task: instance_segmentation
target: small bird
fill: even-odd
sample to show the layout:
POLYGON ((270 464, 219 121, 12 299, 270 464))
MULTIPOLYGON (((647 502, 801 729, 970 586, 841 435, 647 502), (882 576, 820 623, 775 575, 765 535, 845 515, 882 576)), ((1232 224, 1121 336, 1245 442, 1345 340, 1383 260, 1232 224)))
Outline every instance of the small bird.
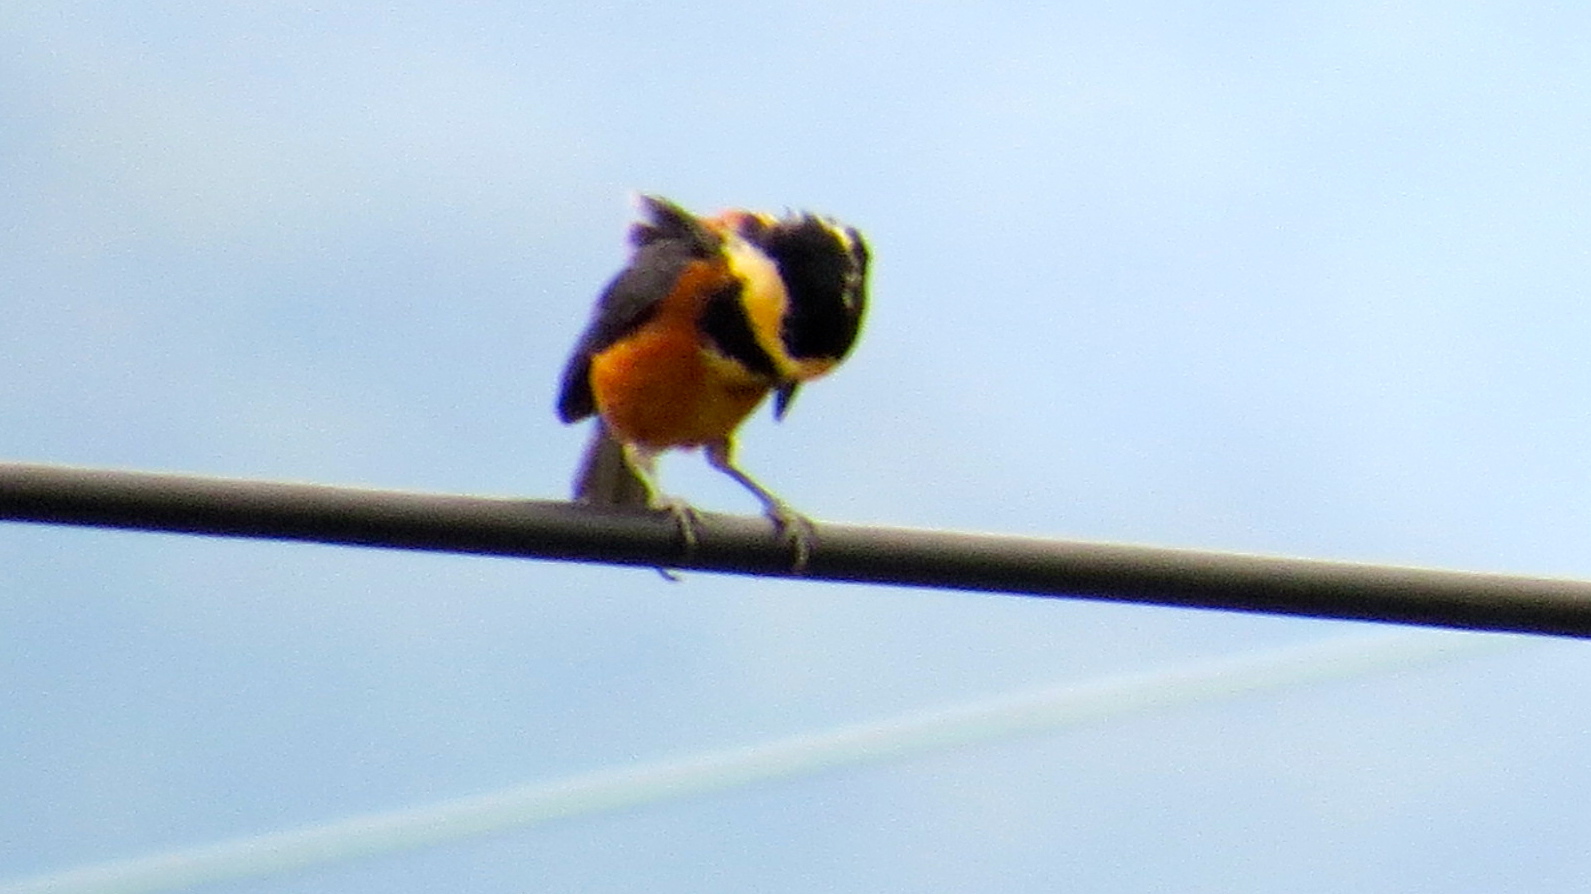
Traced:
POLYGON ((856 229, 808 212, 781 216, 737 210, 699 218, 660 196, 640 197, 642 219, 629 230, 633 253, 628 265, 605 287, 565 369, 556 408, 564 423, 599 417, 575 483, 575 499, 588 504, 668 510, 678 519, 687 554, 695 549, 697 520, 688 503, 661 493, 655 461, 665 450, 703 448, 708 462, 752 492, 795 549, 794 572, 804 570, 815 539, 811 523, 738 467, 733 460, 734 431, 773 392, 775 419, 783 419, 800 385, 828 373, 846 357, 857 340, 865 310, 869 249, 856 229))

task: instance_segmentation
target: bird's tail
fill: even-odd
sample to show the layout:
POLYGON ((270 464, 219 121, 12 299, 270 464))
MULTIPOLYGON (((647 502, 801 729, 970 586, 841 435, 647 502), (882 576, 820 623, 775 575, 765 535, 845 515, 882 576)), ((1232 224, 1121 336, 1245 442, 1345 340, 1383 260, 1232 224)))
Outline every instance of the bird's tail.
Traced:
POLYGON ((611 434, 606 425, 599 420, 593 427, 592 435, 575 481, 574 498, 580 502, 603 506, 646 508, 650 507, 650 490, 627 458, 624 448, 611 434))

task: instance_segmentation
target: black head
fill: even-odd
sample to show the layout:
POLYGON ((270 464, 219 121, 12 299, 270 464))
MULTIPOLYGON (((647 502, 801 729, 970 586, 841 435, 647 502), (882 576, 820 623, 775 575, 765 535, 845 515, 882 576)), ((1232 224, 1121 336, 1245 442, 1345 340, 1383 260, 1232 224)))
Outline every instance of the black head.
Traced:
POLYGON ((743 237, 761 249, 776 265, 789 298, 780 335, 790 357, 798 361, 822 361, 825 369, 844 358, 854 345, 864 316, 869 253, 863 238, 856 229, 809 213, 781 219, 758 216, 743 219, 739 228, 743 237))

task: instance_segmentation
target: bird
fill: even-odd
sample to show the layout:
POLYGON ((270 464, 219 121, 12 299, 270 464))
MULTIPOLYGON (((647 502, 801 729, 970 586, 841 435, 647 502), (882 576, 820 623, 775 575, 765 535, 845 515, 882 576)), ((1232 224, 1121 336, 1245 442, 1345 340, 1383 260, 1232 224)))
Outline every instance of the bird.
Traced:
POLYGON ((658 195, 640 195, 640 219, 629 227, 631 254, 627 265, 603 289, 564 369, 556 405, 558 418, 566 424, 597 417, 575 481, 574 500, 594 506, 671 511, 677 520, 687 558, 696 549, 699 519, 689 503, 661 491, 656 464, 659 456, 670 449, 702 450, 708 463, 751 492, 794 549, 793 574, 805 570, 816 536, 812 523, 738 466, 733 455, 737 428, 772 394, 774 419, 784 419, 800 386, 829 373, 850 354, 859 336, 867 304, 868 245, 856 228, 810 212, 775 214, 735 209, 701 217, 658 195))

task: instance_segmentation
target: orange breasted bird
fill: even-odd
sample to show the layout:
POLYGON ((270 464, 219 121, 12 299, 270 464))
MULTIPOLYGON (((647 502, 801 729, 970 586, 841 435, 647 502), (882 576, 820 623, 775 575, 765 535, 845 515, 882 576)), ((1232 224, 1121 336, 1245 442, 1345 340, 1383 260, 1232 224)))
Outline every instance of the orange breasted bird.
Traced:
POLYGON ((799 386, 829 372, 848 355, 859 333, 866 305, 867 246, 858 231, 831 219, 806 213, 781 216, 737 210, 700 218, 661 197, 642 196, 642 219, 629 230, 633 253, 629 263, 606 287, 565 369, 556 410, 565 424, 596 415, 598 420, 575 483, 575 499, 597 505, 667 509, 679 520, 687 551, 695 548, 695 519, 688 505, 659 491, 656 458, 668 449, 703 449, 709 463, 752 492, 796 548, 795 570, 803 568, 811 549, 812 524, 734 464, 733 447, 736 428, 772 393, 775 419, 783 419, 799 386))

